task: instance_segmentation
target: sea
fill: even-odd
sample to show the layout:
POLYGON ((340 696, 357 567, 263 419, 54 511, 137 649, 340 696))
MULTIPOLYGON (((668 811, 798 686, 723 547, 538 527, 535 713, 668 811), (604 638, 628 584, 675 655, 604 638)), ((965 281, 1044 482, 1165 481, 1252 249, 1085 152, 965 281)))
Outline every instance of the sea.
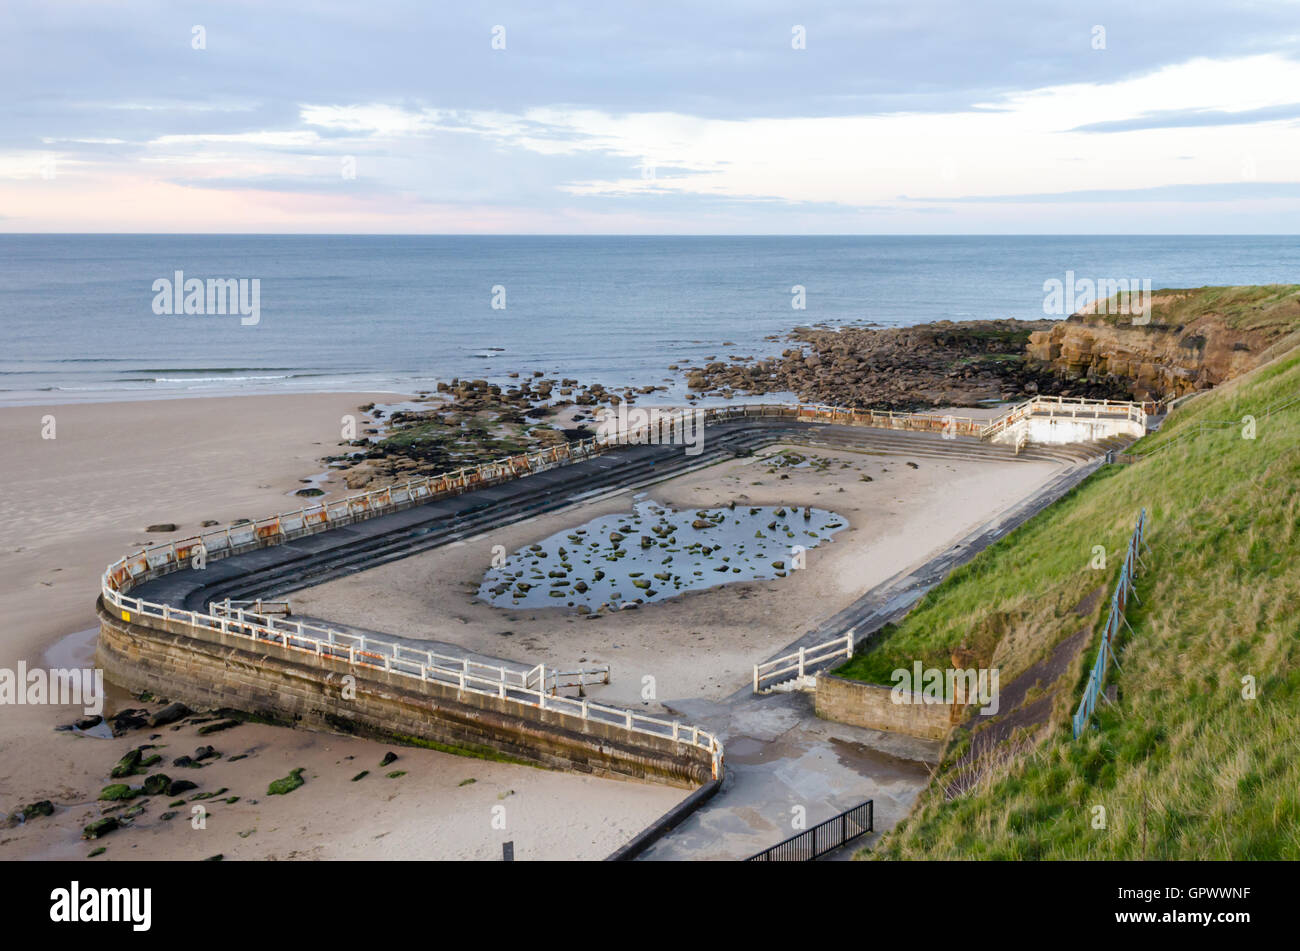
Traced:
POLYGON ((1300 282, 1300 236, 287 236, 273 235, 0 235, 0 406, 306 391, 419 392, 456 377, 509 383, 513 372, 615 386, 665 386, 658 400, 674 403, 684 394, 684 375, 668 370, 718 359, 779 355, 795 326, 903 326, 938 320, 1060 317, 1045 313, 1048 281, 1149 280, 1152 288, 1300 282), (246 312, 208 305, 209 281, 244 281, 246 312), (179 282, 203 281, 189 313, 174 291, 179 282))

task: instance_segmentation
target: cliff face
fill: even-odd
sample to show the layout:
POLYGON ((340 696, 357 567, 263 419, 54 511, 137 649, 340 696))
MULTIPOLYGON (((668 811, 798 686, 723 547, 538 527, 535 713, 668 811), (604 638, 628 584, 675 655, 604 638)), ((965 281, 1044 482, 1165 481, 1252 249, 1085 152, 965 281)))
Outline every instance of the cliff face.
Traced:
POLYGON ((1158 291, 1153 295, 1150 323, 1134 326, 1131 316, 1090 312, 1075 314, 1048 330, 1031 333, 1026 349, 1031 364, 1045 366, 1068 380, 1108 381, 1129 386, 1137 399, 1156 399, 1210 388, 1258 366, 1273 343, 1300 328, 1300 288, 1292 285, 1244 288, 1208 288, 1180 291, 1158 291))

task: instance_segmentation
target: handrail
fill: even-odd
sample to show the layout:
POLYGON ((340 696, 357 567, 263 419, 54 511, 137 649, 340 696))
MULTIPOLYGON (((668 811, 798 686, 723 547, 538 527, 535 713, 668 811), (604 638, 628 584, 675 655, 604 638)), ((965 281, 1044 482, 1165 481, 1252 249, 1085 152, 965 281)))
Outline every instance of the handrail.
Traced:
POLYGON ((812 861, 835 850, 860 837, 874 831, 874 800, 868 800, 758 853, 745 860, 751 862, 794 861, 812 861))
POLYGON ((247 638, 256 643, 263 642, 325 658, 347 661, 351 665, 408 677, 427 683, 454 684, 459 691, 497 697, 515 703, 610 724, 697 747, 712 754, 713 778, 720 777, 722 762, 722 742, 715 735, 696 727, 594 702, 552 694, 545 686, 547 678, 543 668, 540 689, 524 685, 525 674, 513 672, 521 682, 511 683, 506 669, 460 659, 454 667, 438 663, 431 652, 421 652, 395 643, 334 630, 252 614, 237 608, 233 615, 218 615, 175 609, 104 588, 104 600, 118 608, 124 621, 138 624, 138 618, 156 618, 223 635, 247 638), (498 677, 485 677, 471 671, 476 666, 498 671, 498 677), (309 630, 324 631, 328 636, 323 638, 304 633, 309 630), (392 653, 377 653, 376 648, 388 648, 392 653), (413 658, 401 656, 403 651, 417 655, 413 658))
POLYGON ((849 660, 853 655, 855 630, 851 630, 844 635, 811 647, 801 647, 795 652, 755 665, 753 669, 753 693, 759 693, 776 685, 774 684, 763 685, 763 681, 785 674, 795 673, 795 678, 786 677, 782 680, 800 679, 804 677, 808 665, 819 663, 844 655, 849 660))
POLYGON ((1144 423, 1147 415, 1146 404, 1129 401, 1099 400, 1094 399, 1036 395, 1028 400, 1014 406, 985 425, 980 432, 980 438, 987 439, 1020 421, 1045 411, 1050 416, 1064 415, 1068 407, 1071 418, 1078 418, 1081 410, 1092 409, 1092 419, 1120 414, 1102 412, 1108 409, 1123 410, 1123 416, 1130 421, 1144 423))

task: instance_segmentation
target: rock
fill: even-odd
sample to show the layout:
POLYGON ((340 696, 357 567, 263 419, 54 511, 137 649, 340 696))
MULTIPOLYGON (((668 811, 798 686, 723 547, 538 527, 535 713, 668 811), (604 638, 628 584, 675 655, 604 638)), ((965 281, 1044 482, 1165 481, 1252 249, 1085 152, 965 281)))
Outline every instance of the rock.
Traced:
POLYGON ((112 730, 115 735, 121 735, 132 729, 142 728, 148 725, 148 710, 128 709, 119 712, 110 718, 112 730))
POLYGON ((82 837, 85 839, 96 839, 113 831, 119 828, 119 822, 117 818, 109 816, 99 819, 89 824, 84 827, 82 837))
POLYGON ((186 780, 181 779, 171 781, 167 788, 166 793, 169 797, 174 797, 184 792, 198 788, 196 783, 186 780))
POLYGON ((173 702, 149 717, 149 726, 156 727, 171 724, 187 716, 191 715, 192 711, 185 704, 178 702, 173 702))
POLYGON ((223 731, 240 725, 242 721, 235 719, 227 719, 216 722, 203 725, 197 731, 199 735, 208 735, 217 732, 223 731))
POLYGON ((344 480, 345 484, 349 490, 361 489, 368 485, 372 482, 374 477, 372 472, 367 469, 353 469, 344 474, 344 480))
POLYGON ((101 801, 118 801, 129 800, 139 794, 139 790, 132 789, 128 784, 111 784, 103 788, 97 799, 101 801))
POLYGON ((194 760, 200 762, 205 760, 219 757, 220 755, 212 746, 208 745, 197 748, 194 754, 194 760))
POLYGON ((136 748, 127 752, 110 771, 110 778, 122 778, 134 775, 140 764, 142 757, 142 749, 136 748))
POLYGON ((170 793, 170 789, 173 781, 165 774, 161 773, 156 773, 146 778, 143 784, 142 788, 145 795, 160 795, 166 793, 170 793))
POLYGON ((48 800, 41 800, 23 807, 22 811, 22 815, 25 821, 36 817, 49 816, 53 814, 54 810, 52 802, 48 800))
MULTIPOLYGON (((1126 386, 1137 399, 1179 396, 1226 381, 1258 366, 1262 351, 1290 329, 1287 320, 1263 316, 1274 303, 1263 299, 1252 308, 1255 315, 1247 325, 1223 314, 1220 307, 1204 305, 1195 300, 1199 291, 1160 292, 1153 297, 1149 323, 1135 326, 1127 315, 1095 313, 1095 307, 1055 323, 1051 328, 1031 334, 1026 349, 1030 369, 1045 369, 1081 387, 1080 395, 1095 396, 1101 387, 1126 386)), ((1035 379, 1022 385, 1025 393, 1038 393, 1043 383, 1035 379)), ((1059 389, 1048 389, 1051 394, 1064 393, 1059 389)))
POLYGON ((394 762, 399 758, 394 752, 388 751, 381 760, 379 765, 381 768, 385 767, 394 762))
POLYGON ((178 525, 174 523, 157 523, 147 527, 145 531, 151 533, 170 533, 178 530, 178 525))

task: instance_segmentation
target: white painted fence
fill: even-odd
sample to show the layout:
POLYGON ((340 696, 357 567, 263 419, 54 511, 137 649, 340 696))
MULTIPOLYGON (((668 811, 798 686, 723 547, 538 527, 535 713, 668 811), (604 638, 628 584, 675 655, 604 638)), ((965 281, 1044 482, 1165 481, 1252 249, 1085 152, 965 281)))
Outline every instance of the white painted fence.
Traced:
POLYGON ((802 647, 797 651, 754 666, 753 671, 753 692, 762 693, 777 689, 788 683, 799 686, 804 679, 809 666, 844 656, 845 660, 853 658, 855 628, 842 636, 812 647, 802 647))
POLYGON ((713 778, 721 776, 723 753, 721 741, 714 735, 697 727, 591 702, 585 698, 566 698, 527 683, 554 685, 558 681, 541 666, 525 672, 419 650, 401 644, 263 615, 254 615, 239 608, 229 615, 185 611, 126 595, 104 585, 103 596, 127 623, 142 623, 143 619, 154 618, 216 633, 249 639, 253 644, 267 643, 318 657, 346 660, 349 664, 408 677, 423 683, 440 683, 455 686, 459 691, 491 696, 525 706, 562 713, 668 739, 700 748, 711 754, 713 778))

